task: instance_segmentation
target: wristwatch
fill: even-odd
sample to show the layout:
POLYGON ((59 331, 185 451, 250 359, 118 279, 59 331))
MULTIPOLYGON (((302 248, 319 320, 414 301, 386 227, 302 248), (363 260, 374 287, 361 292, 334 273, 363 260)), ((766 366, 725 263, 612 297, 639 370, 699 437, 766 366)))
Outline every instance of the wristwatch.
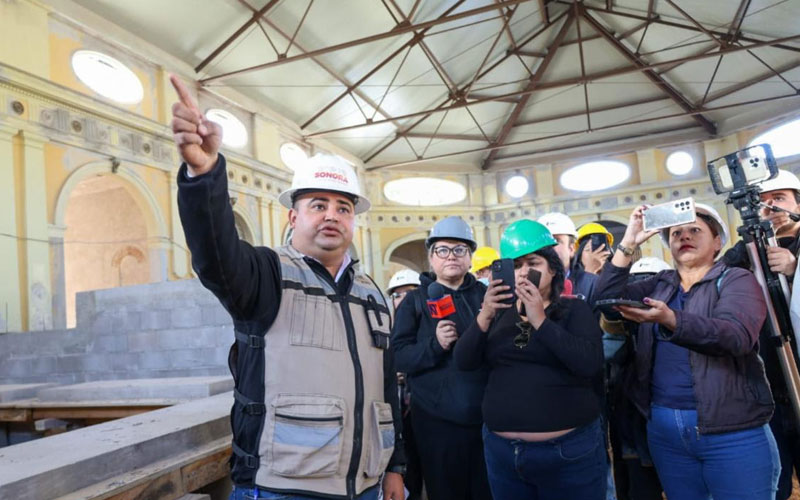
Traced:
POLYGON ((635 252, 635 249, 629 248, 624 246, 620 244, 618 244, 617 249, 621 251, 625 257, 632 257, 635 252))
POLYGON ((389 472, 397 473, 405 477, 406 475, 407 470, 407 466, 405 465, 395 465, 388 467, 386 471, 389 472))

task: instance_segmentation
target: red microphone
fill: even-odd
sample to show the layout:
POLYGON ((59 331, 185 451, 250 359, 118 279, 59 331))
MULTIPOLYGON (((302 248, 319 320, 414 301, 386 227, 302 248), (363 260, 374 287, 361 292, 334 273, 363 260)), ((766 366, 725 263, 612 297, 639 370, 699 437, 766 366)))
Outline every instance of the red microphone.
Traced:
POLYGON ((442 319, 456 313, 456 308, 451 295, 444 293, 444 288, 441 284, 434 282, 429 285, 428 290, 428 296, 432 298, 427 299, 427 306, 432 318, 437 319, 442 319))

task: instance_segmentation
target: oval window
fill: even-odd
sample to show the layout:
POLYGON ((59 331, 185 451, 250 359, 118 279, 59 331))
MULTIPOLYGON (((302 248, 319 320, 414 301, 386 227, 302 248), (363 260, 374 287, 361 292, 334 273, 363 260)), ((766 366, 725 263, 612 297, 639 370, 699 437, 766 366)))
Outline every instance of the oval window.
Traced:
POLYGON ((73 70, 80 81, 96 93, 118 103, 125 104, 137 104, 143 100, 143 88, 140 80, 129 68, 116 59, 103 53, 86 50, 79 50, 73 54, 71 62, 73 70))
POLYGON ((565 189, 577 191, 594 191, 607 189, 625 182, 630 176, 630 167, 622 162, 614 161, 597 161, 581 164, 570 168, 562 173, 560 177, 560 183, 565 189))
POLYGON ((458 182, 442 179, 423 177, 413 177, 393 180, 384 184, 383 192, 386 198, 394 202, 406 205, 423 206, 435 206, 453 204, 466 199, 466 188, 458 182))

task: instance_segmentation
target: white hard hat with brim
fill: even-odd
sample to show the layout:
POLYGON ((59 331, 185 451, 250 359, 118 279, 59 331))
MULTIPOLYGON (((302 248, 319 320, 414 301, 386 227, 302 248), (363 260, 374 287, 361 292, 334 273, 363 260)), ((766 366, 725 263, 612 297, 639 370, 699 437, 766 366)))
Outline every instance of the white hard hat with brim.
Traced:
POLYGON ((334 155, 319 153, 297 168, 294 174, 291 187, 279 194, 278 200, 285 208, 292 208, 295 195, 299 192, 329 192, 341 194, 354 200, 355 205, 354 214, 360 214, 366 212, 371 206, 369 200, 362 195, 358 178, 353 167, 339 157, 334 155))

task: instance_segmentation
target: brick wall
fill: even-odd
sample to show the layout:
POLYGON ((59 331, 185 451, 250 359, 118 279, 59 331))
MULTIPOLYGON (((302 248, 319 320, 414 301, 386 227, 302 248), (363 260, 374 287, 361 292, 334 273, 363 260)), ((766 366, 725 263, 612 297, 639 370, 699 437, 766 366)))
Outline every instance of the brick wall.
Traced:
POLYGON ((77 326, 73 329, 0 334, 0 384, 43 382, 70 383, 111 379, 217 375, 228 375, 227 360, 228 350, 233 341, 233 329, 230 317, 213 295, 202 287, 198 280, 184 280, 123 287, 79 293, 77 299, 77 326))

